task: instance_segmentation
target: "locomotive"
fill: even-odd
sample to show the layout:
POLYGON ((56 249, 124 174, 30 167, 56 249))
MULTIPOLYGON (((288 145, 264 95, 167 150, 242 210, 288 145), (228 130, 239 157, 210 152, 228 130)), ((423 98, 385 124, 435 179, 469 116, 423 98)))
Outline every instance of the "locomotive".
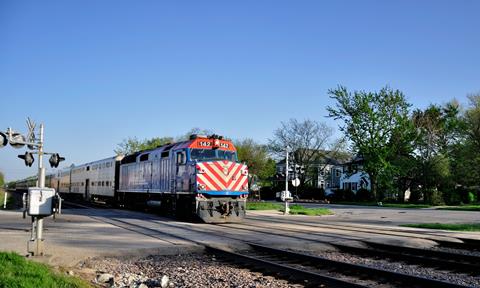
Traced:
MULTIPOLYGON (((181 217, 197 217, 207 223, 238 222, 245 218, 246 202, 249 193, 248 184, 248 167, 238 161, 237 153, 232 141, 217 135, 206 136, 200 135, 191 135, 189 140, 165 145, 124 156, 111 157, 77 166, 72 166, 46 176, 46 185, 55 189, 64 197, 68 199, 82 199, 88 201, 106 202, 116 206, 129 208, 146 207, 171 213, 181 217)), ((17 182, 17 189, 32 186, 32 179, 28 178, 30 183, 23 181, 17 182)))

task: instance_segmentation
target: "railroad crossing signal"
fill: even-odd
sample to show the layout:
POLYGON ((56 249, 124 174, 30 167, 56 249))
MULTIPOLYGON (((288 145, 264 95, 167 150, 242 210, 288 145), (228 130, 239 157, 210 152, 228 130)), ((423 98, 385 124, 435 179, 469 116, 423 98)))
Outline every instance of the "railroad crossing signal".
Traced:
POLYGON ((22 134, 18 133, 14 132, 16 133, 11 133, 10 140, 10 144, 13 148, 18 149, 22 148, 25 145, 26 139, 22 134))
POLYGON ((56 168, 58 167, 60 162, 65 160, 65 158, 60 156, 58 153, 53 153, 50 158, 49 161, 50 164, 52 168, 56 168))
MULTIPOLYGON (((14 148, 18 149, 27 145, 28 149, 36 151, 32 152, 26 152, 22 155, 18 155, 18 157, 24 160, 26 166, 31 167, 35 160, 33 156, 34 153, 38 155, 38 185, 37 189, 41 191, 45 190, 45 169, 43 166, 43 157, 45 154, 52 155, 49 161, 52 168, 57 168, 60 162, 66 160, 57 153, 47 153, 43 151, 44 143, 44 128, 43 123, 39 125, 38 139, 35 132, 36 124, 28 118, 27 121, 28 132, 27 137, 8 128, 6 132, 0 132, 0 148, 7 146, 8 142, 14 148)), ((32 238, 29 242, 28 249, 29 252, 36 256, 43 255, 43 218, 48 215, 28 213, 32 216, 32 238), (34 236, 34 231, 36 235, 34 236)), ((51 191, 55 194, 55 189, 51 191)))
POLYGON ((25 154, 23 155, 18 155, 18 158, 24 159, 25 163, 26 166, 31 167, 34 162, 34 158, 32 153, 30 152, 25 152, 25 154))
POLYGON ((8 142, 8 138, 6 134, 2 132, 0 132, 0 148, 4 148, 2 147, 7 146, 8 142))

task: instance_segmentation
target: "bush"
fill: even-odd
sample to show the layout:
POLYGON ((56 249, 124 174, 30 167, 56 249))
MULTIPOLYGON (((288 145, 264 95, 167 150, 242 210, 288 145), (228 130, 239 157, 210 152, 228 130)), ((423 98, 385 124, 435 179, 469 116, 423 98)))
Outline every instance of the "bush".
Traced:
POLYGON ((360 188, 355 195, 355 199, 358 201, 362 201, 365 202, 373 200, 373 196, 372 192, 364 188, 360 188))
POLYGON ((453 188, 444 191, 444 199, 447 205, 459 205, 462 203, 462 199, 461 194, 459 189, 453 189, 453 188))
POLYGON ((476 196, 477 195, 473 192, 468 192, 467 197, 469 205, 471 203, 475 203, 477 201, 476 196))
MULTIPOLYGON (((269 186, 265 187, 261 187, 260 190, 260 196, 262 200, 269 199, 267 200, 271 200, 275 199, 276 195, 276 191, 273 186, 269 186)), ((280 191, 282 190, 277 190, 280 191)))
MULTIPOLYGON (((321 200, 325 199, 325 191, 323 188, 309 187, 304 187, 301 192, 299 191, 298 195, 299 193, 300 198, 305 199, 310 199, 321 200)), ((295 188, 294 188, 290 190, 294 195, 295 188)))
POLYGON ((421 202, 422 199, 423 201, 423 195, 421 191, 419 190, 412 190, 410 195, 409 202, 412 203, 417 203, 421 202))
POLYGON ((427 204, 434 205, 444 205, 445 203, 444 199, 443 198, 443 193, 440 191, 436 190, 432 190, 430 191, 431 195, 431 198, 430 203, 427 204))
POLYGON ((337 202, 348 201, 354 201, 355 197, 355 194, 350 190, 336 189, 338 190, 333 191, 333 194, 331 195, 330 196, 331 201, 337 202))

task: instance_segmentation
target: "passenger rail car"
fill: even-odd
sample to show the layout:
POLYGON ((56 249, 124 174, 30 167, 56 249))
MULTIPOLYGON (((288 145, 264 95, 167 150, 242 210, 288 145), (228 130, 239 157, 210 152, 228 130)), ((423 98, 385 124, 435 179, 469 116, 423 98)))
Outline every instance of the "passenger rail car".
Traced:
POLYGON ((189 140, 162 146, 150 150, 142 151, 123 157, 113 157, 61 170, 57 173, 49 176, 50 180, 45 182, 58 190, 64 197, 75 198, 82 198, 88 201, 105 201, 121 206, 132 207, 147 206, 170 212, 180 216, 188 216, 195 215, 207 223, 240 221, 245 217, 246 201, 248 194, 248 167, 244 164, 238 162, 236 150, 232 142, 216 135, 204 136, 192 135, 189 140))

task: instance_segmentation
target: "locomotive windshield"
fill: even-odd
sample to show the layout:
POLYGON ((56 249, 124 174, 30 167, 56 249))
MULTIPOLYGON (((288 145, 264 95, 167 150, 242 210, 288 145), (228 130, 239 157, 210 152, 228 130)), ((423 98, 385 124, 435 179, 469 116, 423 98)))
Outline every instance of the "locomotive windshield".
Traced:
POLYGON ((191 149, 190 157, 192 161, 193 160, 203 161, 210 160, 223 160, 236 161, 236 153, 232 151, 219 150, 219 149, 215 150, 209 149, 191 149))

